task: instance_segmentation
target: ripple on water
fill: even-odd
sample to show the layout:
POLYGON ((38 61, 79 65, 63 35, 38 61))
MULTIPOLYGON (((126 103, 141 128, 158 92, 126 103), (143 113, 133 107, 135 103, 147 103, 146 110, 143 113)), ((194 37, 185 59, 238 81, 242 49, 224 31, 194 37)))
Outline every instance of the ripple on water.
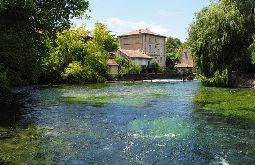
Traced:
MULTIPOLYGON (((66 86, 50 87, 33 90, 21 108, 16 115, 3 113, 0 117, 0 162, 15 164, 117 164, 231 164, 252 164, 255 160, 255 133, 250 129, 238 129, 221 120, 216 116, 210 119, 211 114, 206 111, 200 113, 195 110, 194 101, 200 87, 198 82, 154 82, 152 83, 121 83, 78 86, 66 86), (17 123, 20 128, 8 129, 17 123), (15 122, 7 123, 15 115, 15 122)), ((222 96, 222 89, 219 89, 218 94, 222 96)))
POLYGON ((192 128, 190 124, 185 120, 181 118, 160 118, 156 119, 140 119, 130 122, 129 127, 131 134, 136 138, 151 138, 155 139, 159 138, 176 139, 183 138, 188 136, 194 133, 194 128, 192 128))

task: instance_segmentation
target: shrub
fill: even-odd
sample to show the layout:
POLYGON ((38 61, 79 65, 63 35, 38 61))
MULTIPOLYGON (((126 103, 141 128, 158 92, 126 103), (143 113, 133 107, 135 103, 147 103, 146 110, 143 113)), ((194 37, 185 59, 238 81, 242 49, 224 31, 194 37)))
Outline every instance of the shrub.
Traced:
POLYGON ((64 72, 62 74, 62 78, 68 82, 69 83, 81 83, 85 78, 86 80, 86 75, 84 74, 84 70, 81 64, 81 62, 73 61, 75 62, 70 63, 67 68, 65 68, 64 72))
POLYGON ((229 82, 228 69, 225 69, 225 70, 221 72, 218 70, 214 73, 213 77, 209 78, 207 78, 201 75, 198 75, 198 79, 200 79, 204 85, 209 86, 227 87, 229 86, 229 82))
POLYGON ((134 63, 130 60, 122 57, 118 57, 114 60, 120 65, 120 69, 119 73, 122 74, 133 74, 140 73, 142 69, 140 65, 134 63))
POLYGON ((80 83, 97 82, 104 82, 105 80, 105 78, 96 72, 89 66, 84 66, 80 63, 82 62, 73 61, 75 62, 70 63, 66 69, 65 67, 65 69, 61 76, 66 82, 71 83, 80 83))

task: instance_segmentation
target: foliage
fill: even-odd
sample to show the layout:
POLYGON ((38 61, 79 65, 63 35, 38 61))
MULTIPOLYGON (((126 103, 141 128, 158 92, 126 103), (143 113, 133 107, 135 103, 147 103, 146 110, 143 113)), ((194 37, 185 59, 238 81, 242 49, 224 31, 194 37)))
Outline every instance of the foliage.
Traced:
POLYGON ((193 53, 198 73, 199 73, 206 78, 210 78, 214 77, 216 72, 221 73, 226 69, 230 71, 238 71, 243 72, 247 71, 249 65, 251 61, 250 54, 248 48, 251 44, 251 32, 254 31, 254 19, 252 22, 250 11, 252 10, 244 10, 240 8, 246 6, 248 1, 243 2, 237 1, 224 0, 217 3, 213 3, 196 14, 196 18, 194 23, 190 25, 189 34, 189 39, 188 41, 193 53), (253 28, 249 27, 253 25, 253 28))
POLYGON ((96 82, 103 82, 106 80, 105 77, 104 77, 96 72, 89 66, 82 66, 81 62, 73 61, 75 62, 70 63, 67 68, 65 68, 64 72, 61 74, 63 79, 65 80, 69 83, 79 83, 96 82))
POLYGON ((62 75, 64 79, 68 79, 69 82, 73 82, 78 83, 85 78, 84 71, 84 70, 80 62, 75 61, 71 63, 70 63, 66 69, 65 67, 64 73, 62 75))
POLYGON ((158 63, 157 62, 153 62, 149 65, 148 72, 151 73, 155 73, 162 72, 162 71, 158 63))
POLYGON ((166 46, 166 54, 167 52, 166 60, 166 64, 168 67, 172 67, 173 69, 173 65, 174 66, 177 61, 178 63, 181 54, 180 54, 179 50, 182 44, 182 42, 177 38, 171 37, 171 35, 168 39, 167 37, 166 46))
POLYGON ((96 23, 93 31, 92 32, 86 30, 82 27, 75 30, 66 30, 58 34, 56 42, 56 47, 51 49, 51 55, 45 59, 45 73, 51 73, 47 75, 49 80, 54 79, 64 80, 70 83, 103 82, 108 76, 108 72, 109 68, 107 64, 107 60, 110 55, 110 51, 113 51, 117 49, 117 43, 116 39, 112 36, 104 25, 100 23, 96 23), (91 38, 91 32, 93 35, 91 38))
POLYGON ((253 36, 253 42, 249 48, 251 55, 252 63, 255 64, 255 33, 253 36))
POLYGON ((96 22, 95 27, 93 34, 95 40, 98 45, 100 45, 101 49, 106 51, 109 52, 113 52, 117 50, 118 48, 118 43, 117 38, 113 37, 110 33, 105 25, 101 23, 97 23, 96 22))
POLYGON ((1 64, 5 72, 3 73, 5 81, 12 86, 17 85, 34 84, 38 82, 38 78, 42 71, 41 69, 43 60, 48 54, 50 41, 54 41, 55 35, 58 32, 70 27, 70 18, 75 17, 83 16, 88 7, 88 1, 80 0, 60 0, 56 1, 22 0, 1 0, 0 3, 0 58, 1 64))
POLYGON ((115 61, 119 64, 120 68, 119 73, 122 74, 129 74, 133 73, 131 74, 140 73, 141 71, 141 66, 134 63, 129 59, 122 57, 119 56, 115 58, 115 61))
POLYGON ((207 78, 201 75, 198 76, 198 80, 199 78, 202 82, 202 83, 208 86, 213 86, 228 87, 229 85, 229 78, 228 71, 226 68, 225 70, 221 72, 218 70, 214 73, 213 77, 209 78, 207 78))
POLYGON ((244 41, 244 46, 246 46, 246 47, 250 45, 252 41, 252 36, 255 32, 254 25, 255 27, 255 19, 254 15, 255 11, 255 1, 253 0, 244 0, 246 1, 240 0, 222 0, 222 4, 227 5, 225 6, 230 6, 232 5, 236 7, 236 11, 237 10, 240 12, 245 23, 244 22, 245 30, 245 35, 246 37, 244 41))
POLYGON ((255 95, 255 91, 250 89, 238 89, 220 88, 208 87, 204 87, 199 90, 199 91, 194 99, 194 101, 200 105, 199 108, 201 110, 207 110, 213 112, 217 115, 222 116, 226 119, 224 120, 229 120, 233 123, 238 123, 242 124, 247 127, 247 126, 251 125, 252 126, 250 122, 255 123, 255 101, 254 103, 255 95), (249 123, 247 124, 243 123, 245 122, 249 123))
POLYGON ((80 28, 76 30, 65 30, 57 35, 56 44, 56 48, 52 47, 50 51, 50 55, 46 58, 45 57, 43 67, 44 71, 45 75, 44 75, 43 79, 54 80, 61 80, 61 74, 68 65, 73 61, 79 61, 83 60, 83 59, 86 54, 86 42, 89 40, 88 33, 90 33, 83 28, 80 28))

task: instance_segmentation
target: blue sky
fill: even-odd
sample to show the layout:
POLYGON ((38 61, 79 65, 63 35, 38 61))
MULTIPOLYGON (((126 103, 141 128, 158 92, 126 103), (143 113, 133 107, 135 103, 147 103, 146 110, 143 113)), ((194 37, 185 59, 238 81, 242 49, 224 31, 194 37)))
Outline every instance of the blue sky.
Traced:
POLYGON ((87 20, 73 20, 73 23, 80 27, 81 24, 85 24, 86 28, 91 29, 93 28, 95 22, 101 22, 107 25, 108 29, 117 35, 121 35, 121 34, 141 28, 148 28, 154 32, 159 33, 163 35, 176 37, 184 41, 187 37, 187 30, 194 17, 194 13, 199 11, 210 3, 210 0, 90 0, 90 6, 91 12, 87 14, 91 15, 91 19, 87 20))

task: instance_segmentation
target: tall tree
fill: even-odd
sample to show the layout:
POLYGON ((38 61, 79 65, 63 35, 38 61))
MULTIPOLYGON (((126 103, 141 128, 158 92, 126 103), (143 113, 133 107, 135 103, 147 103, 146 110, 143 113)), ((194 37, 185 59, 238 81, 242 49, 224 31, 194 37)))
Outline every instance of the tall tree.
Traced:
POLYGON ((93 32, 94 39, 98 46, 99 44, 101 48, 102 49, 108 52, 113 52, 117 50, 118 46, 117 38, 110 34, 110 32, 104 24, 98 22, 95 24, 95 28, 93 32))
POLYGON ((166 45, 166 54, 167 52, 166 62, 168 67, 174 67, 174 64, 179 61, 178 60, 180 56, 178 49, 181 47, 182 43, 180 40, 180 39, 169 36, 171 37, 167 38, 166 45))
POLYGON ((222 1, 218 3, 213 3, 196 14, 196 18, 194 22, 190 27, 189 32, 189 43, 192 49, 196 64, 199 73, 208 78, 213 77, 216 72, 221 74, 224 70, 239 71, 245 71, 247 67, 250 62, 250 55, 247 48, 247 37, 251 37, 245 32, 247 31, 246 22, 244 16, 239 9, 237 11, 237 4, 233 3, 225 3, 225 1, 222 1))
POLYGON ((76 17, 83 16, 88 8, 88 1, 84 0, 0 0, 0 63, 5 71, 7 79, 11 85, 16 85, 36 83, 40 71, 42 60, 48 53, 48 44, 51 38, 52 40, 57 32, 70 27, 70 17, 76 17))

